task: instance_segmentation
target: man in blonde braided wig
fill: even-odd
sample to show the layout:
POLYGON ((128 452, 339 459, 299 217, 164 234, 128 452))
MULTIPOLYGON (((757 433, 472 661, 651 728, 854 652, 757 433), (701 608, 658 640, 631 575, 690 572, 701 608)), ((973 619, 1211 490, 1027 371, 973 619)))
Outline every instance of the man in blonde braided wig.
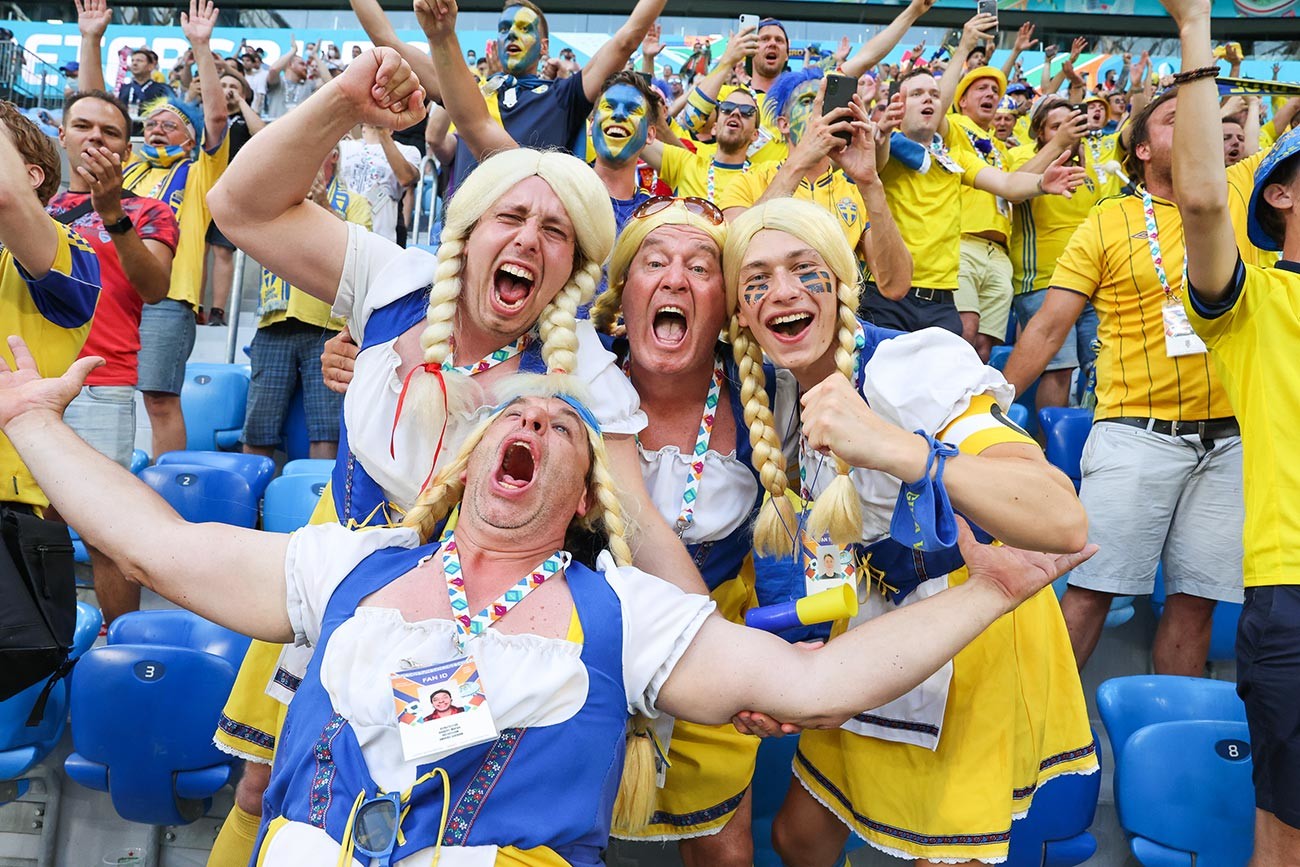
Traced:
MULTIPOLYGON (((1008 543, 1040 550, 1069 550, 1083 546, 1086 521, 1069 481, 1047 464, 1039 448, 1001 415, 1013 394, 998 372, 981 364, 972 346, 942 328, 904 334, 857 321, 860 283, 853 255, 834 217, 809 202, 785 198, 760 204, 731 223, 723 255, 733 341, 755 465, 771 497, 755 528, 755 547, 816 558, 822 544, 840 546, 859 575, 860 613, 832 626, 830 648, 853 626, 946 596, 966 582, 970 562, 956 543, 954 508, 1008 543), (769 405, 760 372, 764 354, 781 372, 774 401, 769 405), (795 510, 787 497, 787 464, 796 462, 797 496, 803 510, 795 510), (780 449, 792 437, 801 440, 796 456, 780 449)), ((828 867, 836 862, 850 829, 884 852, 924 864, 1004 861, 1012 816, 1024 813, 1035 788, 1059 773, 1093 773, 1098 769, 1084 702, 1056 597, 1050 591, 1037 596, 989 629, 906 697, 858 713, 841 727, 802 733, 791 787, 773 828, 774 845, 787 864, 828 867)))
POLYGON ((140 481, 81 441, 59 417, 99 358, 80 359, 59 379, 42 379, 25 343, 10 337, 16 370, 0 370, 0 428, 57 508, 141 584, 228 628, 269 642, 309 642, 318 653, 291 708, 266 798, 254 861, 264 867, 354 863, 353 853, 401 866, 596 867, 602 864, 620 779, 628 715, 668 713, 706 725, 721 725, 745 707, 807 726, 834 725, 863 705, 878 704, 908 691, 986 628, 1091 553, 1058 557, 980 545, 963 525, 960 546, 970 573, 964 585, 865 625, 817 650, 798 650, 775 636, 712 617, 714 603, 617 561, 629 554, 620 542, 621 507, 605 472, 597 421, 566 380, 503 404, 429 485, 406 526, 354 532, 335 524, 314 525, 288 535, 184 521, 140 481), (487 731, 454 731, 430 741, 410 730, 408 688, 428 672, 439 685, 451 679, 473 709, 455 717, 457 727, 488 714, 487 731), (574 520, 603 524, 612 542, 593 569, 574 561, 563 547, 574 520), (461 505, 454 530, 427 536, 458 499, 461 505), (193 549, 213 553, 197 560, 175 554, 193 549))

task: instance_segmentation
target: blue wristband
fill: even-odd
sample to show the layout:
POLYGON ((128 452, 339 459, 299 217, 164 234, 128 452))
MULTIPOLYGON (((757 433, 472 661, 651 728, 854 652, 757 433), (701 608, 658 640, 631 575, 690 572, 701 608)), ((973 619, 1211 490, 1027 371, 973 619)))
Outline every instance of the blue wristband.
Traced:
POLYGON ((890 534, 892 539, 910 548, 928 552, 944 550, 954 547, 957 541, 957 526, 951 503, 942 482, 945 461, 960 454, 956 447, 937 440, 920 429, 916 434, 923 436, 930 446, 924 474, 916 483, 902 484, 891 521, 890 534))

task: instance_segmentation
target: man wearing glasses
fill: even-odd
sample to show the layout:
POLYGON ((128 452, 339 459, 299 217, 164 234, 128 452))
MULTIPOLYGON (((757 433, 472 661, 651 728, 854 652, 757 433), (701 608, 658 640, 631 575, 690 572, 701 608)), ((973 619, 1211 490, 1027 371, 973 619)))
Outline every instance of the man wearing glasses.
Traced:
POLYGON ((683 148, 657 142, 646 146, 643 157, 659 174, 660 179, 671 187, 676 197, 692 196, 717 201, 733 182, 750 171, 752 166, 747 152, 759 135, 758 103, 754 94, 746 89, 735 89, 717 105, 714 135, 717 148, 693 153, 683 148))
MULTIPOLYGON (((211 2, 192 0, 188 15, 182 12, 182 29, 191 44, 198 69, 202 99, 202 114, 175 97, 152 101, 143 107, 145 145, 133 151, 133 160, 124 171, 123 190, 161 200, 172 208, 180 228, 167 299, 144 307, 140 328, 141 348, 138 358, 138 389, 143 392, 152 430, 152 454, 185 449, 186 435, 180 396, 186 362, 195 343, 195 316, 203 291, 207 228, 211 220, 205 197, 224 171, 229 161, 228 118, 225 97, 209 43, 218 12, 211 2)), ((87 89, 103 90, 101 41, 111 14, 105 0, 78 0, 78 23, 82 38, 80 61, 87 89)))

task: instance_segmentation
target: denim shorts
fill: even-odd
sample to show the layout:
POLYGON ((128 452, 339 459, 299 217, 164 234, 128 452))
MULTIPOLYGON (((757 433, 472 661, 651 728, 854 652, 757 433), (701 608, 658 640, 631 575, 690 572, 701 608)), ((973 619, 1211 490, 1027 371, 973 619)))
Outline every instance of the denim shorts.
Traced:
POLYGON ((320 361, 325 342, 339 333, 293 320, 286 321, 257 329, 250 346, 251 377, 244 430, 241 438, 244 443, 254 446, 273 446, 281 441, 281 434, 293 395, 300 383, 303 389, 308 433, 310 442, 338 442, 343 396, 330 390, 324 382, 320 361))
POLYGON ((196 326, 193 309, 187 304, 169 298, 156 303, 144 305, 141 316, 140 331, 141 348, 138 357, 138 390, 179 395, 185 378, 185 366, 193 349, 196 335, 196 326))
POLYGON ((83 386, 78 396, 69 404, 64 413, 64 420, 82 439, 98 451, 125 468, 130 469, 136 433, 135 416, 135 388, 131 386, 83 386))

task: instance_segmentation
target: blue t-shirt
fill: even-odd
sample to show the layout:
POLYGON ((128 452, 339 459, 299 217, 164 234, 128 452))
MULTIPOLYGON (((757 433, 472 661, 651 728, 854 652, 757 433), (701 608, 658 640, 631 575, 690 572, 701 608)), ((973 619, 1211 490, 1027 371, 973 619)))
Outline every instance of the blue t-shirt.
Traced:
POLYGON ((117 96, 124 102, 143 104, 159 97, 170 97, 175 95, 173 91, 167 84, 152 80, 142 85, 132 79, 121 85, 117 96))
MULTIPOLYGON (((581 72, 564 79, 543 81, 530 88, 521 86, 503 87, 487 98, 496 100, 503 127, 522 148, 559 149, 585 159, 585 153, 574 150, 580 135, 584 132, 586 119, 595 107, 587 98, 583 89, 582 76, 581 72)), ((477 166, 478 162, 463 141, 458 141, 453 167, 451 192, 458 188, 463 179, 477 166)))

